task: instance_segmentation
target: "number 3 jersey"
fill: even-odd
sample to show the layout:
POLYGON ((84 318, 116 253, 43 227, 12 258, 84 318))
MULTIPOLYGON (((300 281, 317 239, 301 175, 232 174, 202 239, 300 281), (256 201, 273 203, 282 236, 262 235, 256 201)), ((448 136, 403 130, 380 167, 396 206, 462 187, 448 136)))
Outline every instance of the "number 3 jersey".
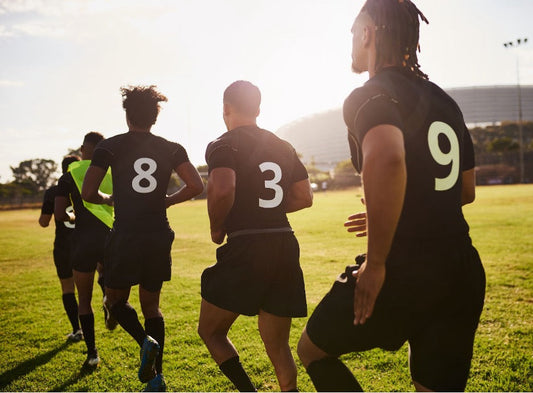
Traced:
POLYGON ((91 165, 99 167, 105 170, 111 165, 113 185, 113 193, 115 212, 115 228, 125 227, 142 231, 158 230, 168 226, 165 201, 166 193, 172 170, 181 164, 189 161, 186 151, 180 144, 172 142, 148 132, 127 132, 101 141, 97 146, 94 152, 91 165))
POLYGON ((292 184, 308 178, 307 171, 299 159, 293 147, 288 143, 267 130, 251 125, 236 128, 224 134, 208 145, 205 156, 209 172, 216 168, 230 168, 235 172, 236 178, 235 198, 232 209, 225 221, 225 228, 228 235, 236 231, 261 229, 290 228, 285 209, 285 202, 292 184))
POLYGON ((462 172, 474 168, 474 153, 471 137, 465 125, 461 111, 453 99, 435 84, 420 78, 401 68, 393 67, 381 70, 362 87, 354 90, 345 101, 343 109, 353 164, 358 172, 364 171, 361 147, 366 133, 374 127, 383 124, 397 126, 403 133, 407 174, 407 183, 404 204, 395 238, 419 239, 424 238, 463 238, 468 236, 468 226, 462 214, 461 192, 462 188, 462 172))

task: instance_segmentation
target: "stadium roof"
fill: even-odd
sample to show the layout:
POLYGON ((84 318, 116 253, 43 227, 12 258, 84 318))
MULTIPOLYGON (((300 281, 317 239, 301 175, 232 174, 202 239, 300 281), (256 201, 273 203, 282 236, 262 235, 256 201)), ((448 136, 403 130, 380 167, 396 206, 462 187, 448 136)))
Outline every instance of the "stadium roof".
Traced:
MULTIPOLYGON (((304 163, 314 162, 316 166, 322 169, 328 169, 333 167, 339 162, 348 159, 350 155, 347 140, 346 127, 344 123, 341 108, 308 116, 283 126, 277 131, 277 135, 293 144, 297 152, 302 154, 304 163)), ((447 93, 454 98, 461 108, 466 123, 470 126, 498 123, 505 121, 518 121, 518 85, 512 86, 494 86, 472 87, 445 89, 447 93)), ((533 121, 533 86, 529 85, 520 87, 522 106, 522 121, 533 121)))

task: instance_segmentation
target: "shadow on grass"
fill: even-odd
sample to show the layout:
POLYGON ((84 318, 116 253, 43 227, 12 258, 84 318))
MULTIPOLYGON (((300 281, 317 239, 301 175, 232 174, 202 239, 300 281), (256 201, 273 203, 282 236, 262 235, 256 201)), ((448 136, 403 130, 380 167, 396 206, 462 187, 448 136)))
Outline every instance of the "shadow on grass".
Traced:
POLYGON ((31 372, 38 367, 50 361, 55 355, 70 345, 67 341, 59 346, 53 349, 34 358, 26 360, 12 369, 4 372, 0 376, 0 389, 3 389, 7 386, 12 382, 20 377, 25 375, 31 372))
POLYGON ((62 384, 55 387, 49 390, 51 392, 70 391, 70 389, 67 389, 69 386, 77 382, 81 379, 85 378, 88 375, 92 374, 97 368, 98 367, 92 367, 82 366, 80 370, 76 373, 69 379, 63 382, 62 384))

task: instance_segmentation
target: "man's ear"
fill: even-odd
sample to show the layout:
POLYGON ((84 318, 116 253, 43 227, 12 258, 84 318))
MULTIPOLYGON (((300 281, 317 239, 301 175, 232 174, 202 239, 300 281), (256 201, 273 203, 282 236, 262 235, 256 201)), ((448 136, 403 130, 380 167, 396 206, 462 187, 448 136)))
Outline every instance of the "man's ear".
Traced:
POLYGON ((374 31, 373 26, 366 25, 363 29, 362 39, 364 48, 368 48, 371 44, 373 39, 373 35, 374 31))
POLYGON ((223 103, 223 114, 224 116, 228 116, 231 112, 231 105, 227 104, 228 103, 223 103))

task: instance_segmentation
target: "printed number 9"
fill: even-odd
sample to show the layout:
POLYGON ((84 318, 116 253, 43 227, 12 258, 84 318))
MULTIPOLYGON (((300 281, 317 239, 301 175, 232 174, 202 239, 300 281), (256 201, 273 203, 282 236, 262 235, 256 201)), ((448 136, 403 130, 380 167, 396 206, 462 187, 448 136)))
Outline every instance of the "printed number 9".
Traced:
POLYGON ((278 164, 271 162, 264 162, 259 165, 261 172, 269 171, 273 171, 274 177, 270 180, 265 180, 265 188, 273 189, 275 194, 273 199, 267 200, 259 198, 259 206, 263 208, 274 208, 280 205, 282 201, 283 197, 283 190, 278 183, 282 177, 282 173, 281 169, 278 164))
POLYGON ((140 158, 135 161, 134 165, 134 169, 137 174, 132 181, 132 187, 136 192, 141 193, 149 193, 155 190, 157 186, 157 181, 152 175, 156 171, 157 167, 157 163, 153 159, 149 158, 140 158), (141 186, 141 181, 143 179, 149 182, 147 186, 141 186), (148 165, 148 168, 144 171, 142 167, 144 165, 148 165))
POLYGON ((459 175, 460 159, 459 143, 456 135, 452 128, 448 124, 436 121, 432 123, 429 129, 428 136, 428 143, 431 154, 434 160, 439 164, 443 166, 451 165, 450 174, 444 178, 435 178, 435 191, 445 191, 451 189, 456 183, 459 175), (439 146, 439 135, 442 134, 449 140, 450 146, 450 150, 448 153, 444 153, 439 146))

